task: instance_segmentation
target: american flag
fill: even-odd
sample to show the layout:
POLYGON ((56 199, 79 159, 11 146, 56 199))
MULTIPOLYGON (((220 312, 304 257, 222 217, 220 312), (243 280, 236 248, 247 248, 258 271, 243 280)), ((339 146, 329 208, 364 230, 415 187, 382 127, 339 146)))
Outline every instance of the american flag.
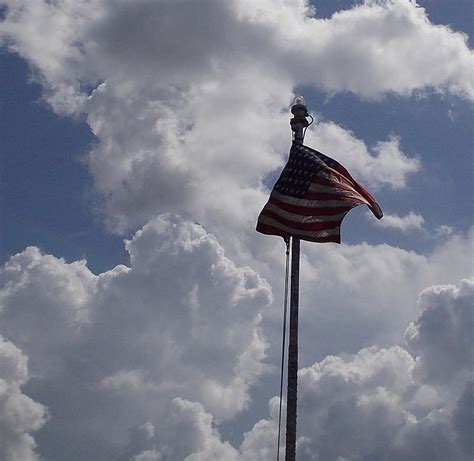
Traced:
POLYGON ((377 218, 381 219, 383 215, 382 210, 372 195, 353 179, 347 170, 335 160, 315 150, 301 144, 294 142, 290 151, 289 159, 273 189, 267 203, 259 215, 256 230, 261 233, 280 236, 286 239, 290 236, 313 242, 330 242, 341 243, 340 229, 343 218, 353 208, 362 204, 366 204, 377 218))

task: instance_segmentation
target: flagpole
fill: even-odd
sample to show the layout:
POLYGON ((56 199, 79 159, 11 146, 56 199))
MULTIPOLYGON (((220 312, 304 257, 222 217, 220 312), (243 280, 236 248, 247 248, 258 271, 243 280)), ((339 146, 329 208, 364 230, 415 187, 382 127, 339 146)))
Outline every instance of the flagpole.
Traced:
POLYGON ((297 400, 297 383, 298 361, 298 319, 299 297, 299 274, 300 252, 300 239, 292 237, 291 256, 291 280, 290 303, 290 318, 289 337, 288 360, 287 408, 286 435, 286 450, 285 461, 295 461, 296 453, 297 400))
MULTIPOLYGON (((296 455, 297 404, 297 384, 298 362, 298 321, 299 299, 299 278, 300 256, 300 239, 293 237, 291 239, 291 267, 290 316, 288 359, 287 404, 286 439, 286 448, 285 461, 295 461, 296 455)), ((306 119, 308 113, 303 96, 297 96, 293 103, 291 111, 294 116, 290 121, 290 125, 294 135, 294 143, 303 144, 304 132, 309 123, 306 119)))

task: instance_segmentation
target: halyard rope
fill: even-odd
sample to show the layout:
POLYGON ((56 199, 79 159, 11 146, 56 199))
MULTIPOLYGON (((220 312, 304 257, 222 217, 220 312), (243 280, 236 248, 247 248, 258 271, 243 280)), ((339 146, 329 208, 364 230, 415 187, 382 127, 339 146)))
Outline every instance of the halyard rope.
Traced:
POLYGON ((283 385, 284 375, 284 369, 286 334, 286 329, 288 306, 288 291, 289 269, 289 242, 290 244, 289 238, 285 240, 286 246, 286 262, 285 275, 284 298, 284 312, 283 317, 282 340, 282 350, 281 363, 280 386, 279 414, 278 425, 278 432, 277 461, 279 461, 280 457, 280 446, 281 426, 282 404, 283 385))

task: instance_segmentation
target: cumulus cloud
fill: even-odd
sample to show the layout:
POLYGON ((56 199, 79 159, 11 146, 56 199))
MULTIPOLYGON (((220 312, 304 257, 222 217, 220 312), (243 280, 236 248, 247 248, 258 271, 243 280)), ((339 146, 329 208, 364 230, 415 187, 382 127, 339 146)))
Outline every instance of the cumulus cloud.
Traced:
POLYGON ((155 450, 146 450, 140 454, 135 456, 130 460, 132 461, 159 461, 161 458, 160 454, 155 450))
POLYGON ((472 437, 472 429, 474 426, 474 381, 470 381, 466 385, 465 389, 459 399, 456 407, 453 413, 453 424, 456 434, 458 442, 466 455, 472 457, 474 454, 474 441, 472 437))
POLYGON ((249 67, 253 60, 261 60, 273 70, 284 70, 283 76, 321 86, 331 91, 350 91, 369 97, 375 97, 388 91, 404 94, 428 86, 472 97, 473 85, 470 69, 472 58, 465 35, 431 23, 425 10, 412 1, 367 1, 348 10, 337 12, 328 20, 316 19, 314 9, 304 0, 286 2, 238 0, 223 3, 213 0, 208 0, 199 7, 189 2, 160 2, 142 1, 132 6, 124 1, 99 0, 75 2, 66 0, 56 3, 3 0, 7 10, 1 32, 4 40, 11 48, 31 60, 41 71, 49 85, 58 92, 62 90, 81 95, 80 82, 91 82, 104 78, 120 81, 150 82, 160 80, 178 85, 211 75, 219 67, 237 63, 249 67), (313 79, 317 69, 318 80, 313 79))
MULTIPOLYGON (((413 417, 406 409, 406 400, 414 385, 410 372, 413 365, 413 358, 401 348, 392 348, 387 350, 363 349, 351 359, 346 361, 338 357, 327 357, 321 362, 300 371, 300 419, 301 435, 311 442, 306 448, 312 455, 324 460, 343 458, 380 458, 392 451, 391 446, 401 428, 414 421, 413 417)), ((302 459, 312 459, 309 455, 302 459)))
POLYGON ((453 234, 454 230, 455 229, 451 226, 447 225, 438 225, 435 230, 435 235, 439 237, 444 238, 448 237, 453 234))
MULTIPOLYGON (((400 347, 381 349, 374 347, 363 349, 348 359, 331 356, 300 371, 300 421, 302 444, 307 452, 321 460, 365 458, 406 460, 419 459, 438 459, 467 460, 473 448, 466 437, 472 409, 472 385, 468 383, 472 376, 472 313, 472 280, 462 280, 458 286, 434 286, 422 291, 419 300, 421 315, 407 329, 407 339, 410 352, 400 347), (453 385, 453 376, 460 378, 461 386, 453 385), (451 416, 453 398, 459 400, 451 416)), ((307 455, 302 455, 302 459, 314 459, 307 455)))
MULTIPOLYGON (((473 410, 472 355, 472 339, 466 337, 473 332, 469 320, 464 327, 468 309, 472 320, 473 306, 466 302, 472 282, 464 279, 458 286, 433 286, 422 292, 419 299, 422 310, 417 320, 411 324, 407 331, 409 351, 399 346, 384 348, 373 346, 343 357, 330 356, 299 371, 299 392, 298 459, 328 461, 338 459, 385 459, 407 461, 426 459, 466 461, 472 457, 472 418, 473 410), (435 366, 435 359, 443 346, 454 359, 454 366, 442 357, 436 362, 437 376, 452 377, 453 374, 459 377, 461 369, 471 371, 462 375, 461 386, 453 385, 452 379, 434 379, 432 374, 420 372, 420 367, 426 368, 430 362, 435 366), (424 344, 414 352, 412 333, 415 328, 418 334, 417 344, 424 344), (455 348, 465 348, 465 354, 451 354, 455 348), (440 319, 439 309, 444 312, 444 320, 440 319)), ((251 441, 253 453, 266 453, 253 459, 272 459, 271 447, 275 436, 274 414, 268 419, 259 421, 245 437, 241 450, 251 441), (274 436, 266 439, 267 432, 274 436)), ((272 402, 275 412, 277 399, 272 402)))
POLYGON ((46 408, 23 393, 21 389, 29 379, 27 364, 27 357, 12 343, 0 335, 0 441, 0 458, 5 461, 39 461, 40 457, 36 452, 36 444, 32 434, 43 426, 48 418, 46 408))
MULTIPOLYGON (((120 266, 98 275, 91 274, 84 261, 68 263, 32 247, 12 257, 2 270, 1 307, 2 329, 29 357, 33 380, 28 384, 29 396, 49 407, 52 417, 36 437, 43 456, 52 461, 74 452, 75 459, 130 459, 134 457, 167 459, 247 459, 273 457, 277 415, 277 399, 270 401, 270 418, 258 421, 239 446, 232 446, 218 433, 220 422, 233 418, 250 405, 250 391, 267 370, 265 355, 273 363, 278 342, 273 320, 277 310, 265 311, 273 296, 268 283, 251 268, 236 266, 225 254, 218 241, 201 226, 167 214, 147 224, 126 243, 131 259, 130 267, 120 266), (57 443, 67 437, 68 447, 57 443), (175 438, 186 432, 188 438, 175 438)), ((440 363, 446 370, 433 375, 435 351, 444 349, 457 353, 456 338, 465 341, 461 328, 468 292, 464 281, 459 288, 433 287, 420 296, 421 315, 410 328, 418 333, 407 337, 414 357, 399 346, 358 349, 372 343, 401 341, 405 325, 416 316, 416 292, 451 273, 452 278, 472 265, 465 249, 471 240, 457 236, 427 257, 387 246, 341 245, 337 254, 331 246, 308 246, 304 248, 301 311, 301 351, 303 408, 314 409, 315 414, 302 412, 300 453, 315 453, 320 425, 336 425, 346 406, 370 425, 380 425, 381 441, 389 430, 396 430, 399 450, 417 450, 418 431, 430 441, 433 427, 446 438, 446 448, 462 439, 466 415, 458 410, 456 431, 450 427, 449 411, 454 408, 466 378, 465 367, 458 360, 453 370, 448 354, 440 363), (442 336, 425 326, 435 310, 448 311, 453 319, 442 336), (447 371, 460 377, 455 386, 441 378, 447 371), (327 402, 327 414, 320 407, 313 402, 319 398, 327 402), (448 412, 437 412, 453 394, 448 412), (367 305, 367 296, 379 302, 367 305)), ((370 434, 346 440, 346 453, 354 448, 365 454, 380 448, 370 434)), ((278 288, 277 280, 268 267, 274 254, 270 252, 256 267, 278 288)), ((336 440, 325 439, 328 447, 336 440)), ((344 427, 333 434, 345 434, 344 427)))
MULTIPOLYGON (((235 234, 253 228, 253 220, 266 199, 262 184, 268 173, 280 169, 288 147, 284 141, 287 121, 285 116, 264 106, 259 89, 250 95, 248 88, 254 75, 251 71, 236 81, 231 76, 223 87, 220 83, 217 88, 204 88, 193 97, 194 115, 190 120, 194 127, 181 133, 178 120, 187 120, 189 106, 173 115, 172 124, 161 120, 158 107, 150 110, 149 129, 143 131, 141 126, 129 135, 117 133, 118 127, 125 127, 134 110, 127 114, 122 111, 106 111, 98 117, 89 116, 92 128, 106 119, 117 118, 110 133, 95 132, 105 142, 100 144, 90 153, 89 166, 96 179, 97 186, 106 198, 107 217, 110 228, 122 230, 144 223, 157 213, 171 210, 179 214, 189 215, 211 227, 216 233, 230 230, 235 234), (233 110, 226 114, 220 108, 225 106, 228 92, 234 93, 234 97, 260 105, 262 119, 257 119, 249 107, 228 106, 233 110), (209 126, 209 120, 217 116, 220 124, 209 126), (245 115, 237 120, 234 110, 243 110, 245 115), (215 203, 215 197, 219 197, 219 203, 215 203)), ((358 180, 374 188, 388 187, 398 189, 406 186, 408 177, 420 170, 420 162, 402 152, 397 139, 381 142, 371 150, 354 134, 332 123, 319 123, 308 134, 308 143, 335 157, 347 166, 358 180)), ((277 93, 285 92, 281 85, 274 86, 269 78, 265 98, 280 99, 280 105, 287 104, 277 93)))
POLYGON ((164 427, 160 417, 174 396, 198 401, 218 420, 229 418, 246 408, 250 402, 249 387, 267 370, 263 361, 267 344, 260 331, 261 311, 272 300, 270 286, 250 268, 237 266, 227 258, 217 240, 200 226, 172 216, 164 216, 146 225, 126 244, 131 258, 131 267, 120 266, 97 276, 91 273, 83 262, 70 263, 41 253, 34 246, 14 256, 5 265, 1 290, 2 330, 28 355, 35 378, 30 388, 32 396, 47 404, 54 416, 41 433, 40 443, 47 447, 44 455, 53 460, 74 454, 75 459, 113 459, 131 427, 150 421, 161 431, 164 427), (57 445, 65 436, 69 441, 67 447, 57 445), (69 427, 72 420, 75 428, 72 434, 69 427), (86 403, 89 411, 78 409, 86 403))
POLYGON ((447 91, 473 99, 474 89, 471 69, 473 60, 472 51, 467 47, 467 35, 454 32, 447 26, 434 25, 430 21, 424 8, 409 0, 369 0, 350 9, 335 13, 329 21, 319 21, 307 18, 298 38, 308 44, 300 54, 302 61, 295 63, 299 72, 306 76, 306 81, 310 82, 316 68, 318 73, 318 83, 328 90, 334 92, 348 90, 368 98, 376 98, 387 92, 407 95, 418 89, 430 87, 440 92, 447 91))
MULTIPOLYGON (((454 284, 472 272, 471 253, 465 250, 474 245, 474 234, 472 230, 466 235, 456 235, 436 247, 431 253, 423 254, 394 247, 386 244, 372 245, 365 243, 354 245, 314 245, 303 243, 302 248, 301 275, 300 354, 304 364, 312 363, 316 356, 321 360, 326 354, 339 355, 344 352, 354 353, 361 348, 375 344, 389 346, 393 344, 404 345, 406 327, 418 314, 416 300, 420 292, 428 286, 448 283, 454 284)), ((256 267, 273 286, 276 299, 282 299, 281 285, 262 264, 256 267)), ((280 270, 283 274, 282 258, 278 258, 280 270)), ((270 311, 279 317, 280 311, 270 311)))
MULTIPOLYGON (((337 459, 387 459, 401 461, 411 461, 425 459, 467 461, 472 453, 470 433, 472 418, 472 383, 468 383, 452 413, 448 403, 441 398, 442 389, 420 380, 416 370, 416 359, 406 350, 397 346, 386 349, 372 346, 344 358, 329 356, 319 362, 299 370, 299 418, 297 451, 298 459, 329 461, 337 459)), ((179 459, 200 460, 205 452, 208 459, 219 459, 249 461, 257 459, 270 460, 274 458, 277 424, 278 398, 270 401, 270 417, 257 422, 245 436, 239 448, 233 448, 227 445, 213 426, 211 416, 205 414, 199 405, 188 402, 178 402, 183 406, 193 410, 193 417, 188 413, 185 427, 199 415, 199 423, 192 424, 192 433, 185 438, 193 440, 193 455, 182 453, 179 459)))
MULTIPOLYGON (((252 225, 249 218, 265 200, 264 186, 267 173, 279 169, 288 147, 287 117, 280 111, 289 105, 295 85, 310 84, 330 92, 349 91, 371 99, 390 92, 406 95, 426 87, 470 97, 473 93, 470 72, 472 57, 464 35, 430 22, 424 9, 409 1, 366 2, 321 21, 305 0, 287 2, 235 0, 228 2, 208 0, 202 5, 191 2, 112 2, 107 0, 46 2, 5 1, 6 17, 0 26, 0 35, 4 44, 28 60, 45 88, 45 96, 56 112, 72 114, 84 113, 97 141, 86 162, 105 203, 104 218, 110 228, 120 232, 139 227, 160 213, 171 212, 188 215, 218 233, 252 225), (220 196, 218 207, 211 198, 220 196)), ((402 152, 398 137, 381 140, 371 147, 332 122, 316 125, 313 136, 317 146, 350 166, 357 178, 371 186, 405 187, 408 175, 420 170, 419 162, 402 152)))
POLYGON ((463 279, 459 286, 449 285, 438 285, 427 288, 420 294, 419 305, 422 312, 417 321, 410 324, 406 332, 406 338, 411 351, 420 357, 417 362, 416 371, 422 375, 424 380, 437 383, 444 383, 455 379, 460 375, 464 376, 473 372, 473 351, 474 311, 472 302, 474 294, 474 279, 463 279))
POLYGON ((420 214, 410 211, 406 216, 400 216, 396 214, 384 214, 383 222, 374 223, 380 227, 397 229, 403 232, 418 231, 423 230, 424 218, 420 214))
POLYGON ((151 421, 148 421, 143 424, 134 427, 129 430, 129 441, 127 446, 119 460, 122 461, 158 461, 162 455, 156 448, 155 427, 151 421))
POLYGON ((234 461, 239 461, 238 452, 232 445, 222 439, 220 434, 215 425, 213 416, 205 410, 200 403, 180 398, 174 398, 162 416, 160 432, 149 432, 149 426, 142 425, 134 430, 132 438, 122 459, 128 461, 172 461, 176 460, 191 461, 219 460, 234 461), (130 452, 135 454, 137 450, 140 453, 130 456, 130 452))
MULTIPOLYGON (((276 452, 276 445, 278 430, 278 422, 279 398, 272 398, 269 402, 269 418, 258 421, 249 432, 245 433, 239 450, 240 454, 239 461, 249 461, 258 459, 265 460, 274 459, 276 452)), ((282 401, 282 408, 281 433, 280 458, 284 459, 284 443, 286 420, 286 402, 282 401)))
POLYGON ((315 125, 313 129, 308 131, 307 139, 309 144, 317 146, 319 150, 328 154, 337 153, 337 159, 347 167, 356 178, 360 178, 376 189, 385 186, 394 189, 400 189, 406 186, 407 177, 411 174, 418 172, 422 166, 417 158, 411 158, 401 151, 399 138, 392 136, 389 140, 379 142, 371 149, 351 132, 331 122, 320 122, 315 125))

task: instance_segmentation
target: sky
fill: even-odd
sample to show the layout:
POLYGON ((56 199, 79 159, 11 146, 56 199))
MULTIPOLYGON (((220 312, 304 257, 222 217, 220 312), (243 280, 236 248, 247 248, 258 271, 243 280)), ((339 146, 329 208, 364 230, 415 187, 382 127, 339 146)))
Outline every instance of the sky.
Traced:
POLYGON ((291 143, 290 104, 296 94, 302 94, 315 121, 308 131, 304 143, 340 161, 376 197, 385 213, 378 222, 364 206, 352 210, 343 222, 341 245, 302 242, 297 460, 304 461, 467 461, 473 458, 474 396, 473 355, 474 312, 472 123, 474 94, 472 2, 461 0, 349 0, 201 0, 0 0, 0 220, 0 459, 7 461, 247 461, 276 459, 285 247, 282 238, 255 233, 256 218, 286 160, 291 143))

